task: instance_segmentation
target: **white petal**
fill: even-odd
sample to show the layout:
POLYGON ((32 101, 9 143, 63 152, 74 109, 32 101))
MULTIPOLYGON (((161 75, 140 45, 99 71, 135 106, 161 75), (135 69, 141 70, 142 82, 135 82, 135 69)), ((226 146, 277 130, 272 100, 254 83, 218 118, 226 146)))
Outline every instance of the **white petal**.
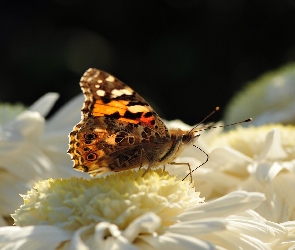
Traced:
POLYGON ((73 127, 80 121, 81 117, 81 109, 83 105, 84 97, 83 95, 78 95, 78 96, 74 98, 67 103, 60 109, 47 121, 46 128, 46 132, 49 133, 53 133, 51 132, 57 133, 61 131, 67 135, 70 131, 68 131, 68 129, 72 130, 73 127))
POLYGON ((272 163, 268 162, 261 162, 263 163, 259 163, 251 168, 249 168, 249 172, 253 172, 252 174, 255 179, 260 183, 270 183, 278 174, 283 168, 283 166, 277 162, 272 163))
MULTIPOLYGON (((250 178, 241 183, 240 188, 246 190, 250 192, 254 191, 257 192, 261 192, 265 194, 266 200, 262 202, 260 206, 256 208, 256 211, 260 213, 262 216, 268 220, 276 222, 282 222, 295 219, 295 214, 294 210, 295 206, 294 192, 295 188, 295 174, 285 171, 284 171, 268 182, 256 178, 250 178)), ((276 167, 277 163, 274 163, 272 167, 276 167)), ((275 172, 275 170, 272 171, 275 172)))
POLYGON ((71 242, 70 249, 73 250, 78 250, 99 249, 103 249, 118 250, 116 249, 136 250, 137 248, 135 247, 123 237, 121 236, 121 232, 116 225, 112 224, 108 222, 100 222, 96 226, 90 225, 86 227, 83 227, 76 231, 73 238, 71 242))
POLYGON ((281 164, 284 168, 285 169, 286 169, 292 173, 295 174, 295 160, 290 160, 292 161, 285 162, 281 162, 281 164))
POLYGON ((188 209, 179 216, 180 221, 186 221, 191 220, 208 218, 213 217, 227 216, 231 214, 242 212, 248 209, 254 209, 261 204, 264 199, 264 195, 260 193, 250 193, 243 191, 235 191, 216 200, 201 204, 197 204, 199 205, 188 209))
POLYGON ((2 156, 2 160, 1 164, 7 171, 12 173, 20 178, 20 179, 28 181, 27 182, 40 180, 42 178, 47 179, 45 178, 55 177, 51 172, 55 169, 54 165, 42 151, 42 150, 38 145, 28 144, 23 143, 18 146, 21 146, 18 151, 19 153, 15 152, 2 156))
POLYGON ((128 241, 133 242, 136 237, 141 233, 151 233, 157 230, 161 225, 161 219, 155 213, 149 212, 148 212, 132 221, 122 234, 128 241))
POLYGON ((229 190, 235 190, 239 183, 240 183, 240 179, 233 175, 228 175, 227 173, 223 172, 214 171, 208 172, 203 171, 208 168, 204 168, 202 169, 198 169, 197 174, 193 175, 193 179, 196 186, 197 191, 199 191, 203 197, 206 197, 206 202, 208 199, 208 201, 217 197, 223 196, 229 192, 229 190))
POLYGON ((5 140, 6 144, 8 143, 12 144, 17 142, 17 143, 25 138, 30 140, 37 141, 39 137, 43 132, 45 120, 44 119, 38 112, 26 111, 24 111, 13 120, 4 126, 4 131, 0 134, 0 138, 1 142, 5 140))
POLYGON ((209 156, 209 161, 210 167, 217 168, 222 168, 222 170, 229 170, 234 174, 243 175, 247 174, 246 166, 249 164, 253 163, 253 160, 249 157, 245 155, 240 152, 233 149, 229 147, 217 147, 215 148, 214 148, 209 156))
POLYGON ((276 242, 276 243, 273 247, 273 249, 280 250, 288 249, 289 250, 294 250, 295 248, 295 221, 289 221, 287 222, 281 223, 280 225, 285 227, 287 229, 288 233, 281 241, 276 242))
POLYGON ((56 249, 61 243, 71 238, 71 234, 67 231, 59 229, 53 226, 37 226, 19 227, 12 226, 8 227, 0 227, 0 248, 7 250, 19 250, 17 249, 24 250, 45 249, 52 250, 56 249))
POLYGON ((23 204, 23 200, 20 196, 19 194, 23 194, 27 192, 31 187, 30 183, 21 179, 13 174, 8 172, 1 172, 0 177, 0 214, 6 216, 10 216, 10 214, 16 210, 19 206, 23 204))
POLYGON ((264 146, 257 160, 260 161, 264 159, 275 160, 283 159, 288 156, 287 155, 283 148, 281 144, 281 139, 280 132, 276 129, 275 128, 267 134, 265 141, 264 146))
POLYGON ((59 98, 59 94, 55 93, 47 93, 36 101, 35 103, 30 106, 29 110, 38 112, 44 117, 48 114, 52 107, 55 103, 58 98, 59 98))
POLYGON ((202 249, 211 250, 215 249, 213 245, 208 242, 200 240, 196 238, 185 235, 176 234, 172 233, 165 233, 164 235, 160 235, 156 237, 150 236, 140 235, 136 241, 135 244, 137 246, 141 249, 162 249, 177 250, 181 249, 186 250, 191 250, 202 249))
POLYGON ((237 231, 246 235, 250 237, 256 238, 260 240, 265 243, 269 243, 287 235, 287 230, 282 226, 276 223, 266 221, 262 221, 254 220, 248 217, 236 216, 230 216, 227 221, 228 221, 228 225, 227 226, 228 230, 233 231, 237 231))
POLYGON ((271 248, 265 243, 258 239, 254 237, 250 237, 247 235, 240 233, 227 230, 222 232, 215 235, 216 234, 210 234, 207 236, 205 235, 201 237, 201 239, 206 240, 210 242, 215 245, 215 249, 248 249, 271 250, 271 248))
POLYGON ((295 233, 295 221, 288 221, 280 224, 285 227, 290 232, 295 233))
POLYGON ((188 221, 182 222, 180 222, 169 227, 167 230, 172 233, 182 234, 192 236, 200 235, 214 232, 218 231, 225 230, 227 222, 223 219, 213 218, 209 218, 211 219, 195 220, 188 221))

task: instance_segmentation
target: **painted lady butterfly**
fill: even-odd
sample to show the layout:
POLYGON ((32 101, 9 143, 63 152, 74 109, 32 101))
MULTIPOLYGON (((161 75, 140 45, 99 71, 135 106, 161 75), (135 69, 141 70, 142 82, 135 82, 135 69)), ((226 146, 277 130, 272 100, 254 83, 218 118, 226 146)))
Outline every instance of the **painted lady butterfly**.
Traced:
POLYGON ((68 151, 71 155, 74 162, 74 168, 81 171, 87 172, 92 176, 108 171, 114 171, 116 172, 144 166, 148 166, 147 170, 153 167, 166 164, 181 165, 187 165, 190 170, 190 176, 192 182, 191 169, 189 163, 178 163, 174 162, 175 158, 181 154, 185 147, 193 144, 199 136, 196 127, 189 131, 183 131, 180 129, 168 129, 156 112, 152 108, 142 97, 129 87, 113 76, 101 70, 90 68, 83 75, 80 82, 81 87, 86 99, 82 111, 82 121, 78 123, 70 134, 70 146, 68 151))

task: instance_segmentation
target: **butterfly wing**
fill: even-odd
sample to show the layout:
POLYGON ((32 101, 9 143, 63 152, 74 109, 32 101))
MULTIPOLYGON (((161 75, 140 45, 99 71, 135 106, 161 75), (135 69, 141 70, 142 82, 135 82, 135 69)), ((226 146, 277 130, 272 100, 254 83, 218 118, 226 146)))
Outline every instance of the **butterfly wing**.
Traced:
POLYGON ((79 170, 87 172, 93 175, 107 171, 120 171, 126 169, 134 168, 147 163, 162 155, 161 149, 163 144, 170 143, 170 135, 168 129, 157 114, 145 100, 133 90, 115 77, 103 71, 91 68, 85 72, 81 79, 80 84, 85 97, 85 101, 82 110, 82 121, 76 125, 70 135, 70 147, 68 152, 71 154, 74 161, 74 167, 79 170))

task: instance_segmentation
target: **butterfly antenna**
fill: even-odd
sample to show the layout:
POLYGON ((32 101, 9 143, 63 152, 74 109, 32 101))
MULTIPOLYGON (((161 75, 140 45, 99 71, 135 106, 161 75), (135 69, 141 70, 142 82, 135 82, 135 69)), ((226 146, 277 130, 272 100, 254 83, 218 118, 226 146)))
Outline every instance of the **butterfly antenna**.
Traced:
POLYGON ((252 120, 252 118, 248 118, 248 119, 241 121, 229 124, 217 126, 210 126, 206 128, 198 130, 198 132, 201 131, 209 130, 215 128, 226 127, 235 125, 247 122, 251 122, 252 120))
MULTIPOLYGON (((199 131, 210 130, 208 129, 223 127, 231 126, 242 123, 247 122, 248 122, 252 121, 252 118, 249 118, 243 121, 233 123, 219 126, 210 126, 206 128, 198 130, 199 131)), ((196 170, 208 162, 209 158, 209 155, 203 150, 195 145, 192 145, 195 147, 205 154, 206 156, 206 160, 204 162, 194 169, 183 178, 182 181, 184 180, 196 170)), ((218 110, 219 110, 218 106, 215 111, 211 112, 201 123, 218 110)), ((200 123, 194 127, 190 132, 190 134, 193 130, 193 129, 197 127, 200 123)))
POLYGON ((208 115, 200 122, 191 129, 189 133, 193 132, 196 128, 211 116, 220 109, 218 108, 220 107, 216 107, 215 110, 214 110, 208 115))
POLYGON ((197 127, 211 116, 221 108, 217 107, 216 107, 214 111, 213 111, 208 115, 200 122, 195 126, 191 129, 189 133, 203 131, 208 130, 213 128, 217 128, 231 126, 247 122, 251 122, 252 120, 252 118, 249 118, 245 120, 229 124, 217 126, 210 126, 202 129, 202 128, 195 131, 195 130, 197 127))
POLYGON ((205 154, 206 156, 206 160, 201 164, 197 167, 188 173, 182 180, 183 182, 188 176, 192 176, 192 173, 199 168, 207 163, 209 159, 209 155, 204 151, 200 148, 195 145, 192 145, 195 147, 205 154))

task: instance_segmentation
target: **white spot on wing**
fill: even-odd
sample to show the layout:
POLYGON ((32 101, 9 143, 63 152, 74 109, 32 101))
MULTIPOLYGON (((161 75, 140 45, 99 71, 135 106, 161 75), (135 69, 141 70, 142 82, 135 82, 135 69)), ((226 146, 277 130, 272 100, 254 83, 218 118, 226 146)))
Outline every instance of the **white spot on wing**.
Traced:
POLYGON ((102 97, 105 96, 105 91, 103 90, 97 90, 96 93, 97 95, 102 97))
POLYGON ((96 88, 100 88, 100 85, 96 84, 98 85, 95 85, 96 88))
POLYGON ((115 78, 113 76, 109 75, 106 79, 106 81, 113 82, 115 81, 115 78))
POLYGON ((130 90, 132 89, 121 89, 122 92, 127 95, 131 95, 134 93, 130 90))
POLYGON ((130 90, 132 89, 113 89, 111 92, 111 97, 114 98, 118 97, 125 94, 126 95, 131 95, 134 93, 130 90))
POLYGON ((96 71, 95 75, 93 76, 96 78, 100 75, 100 71, 96 71))
POLYGON ((146 106, 136 105, 132 106, 130 106, 129 105, 128 110, 133 113, 142 112, 148 112, 149 110, 146 106))
POLYGON ((113 89, 111 92, 111 97, 114 98, 115 98, 122 95, 123 94, 120 90, 116 89, 113 89))

